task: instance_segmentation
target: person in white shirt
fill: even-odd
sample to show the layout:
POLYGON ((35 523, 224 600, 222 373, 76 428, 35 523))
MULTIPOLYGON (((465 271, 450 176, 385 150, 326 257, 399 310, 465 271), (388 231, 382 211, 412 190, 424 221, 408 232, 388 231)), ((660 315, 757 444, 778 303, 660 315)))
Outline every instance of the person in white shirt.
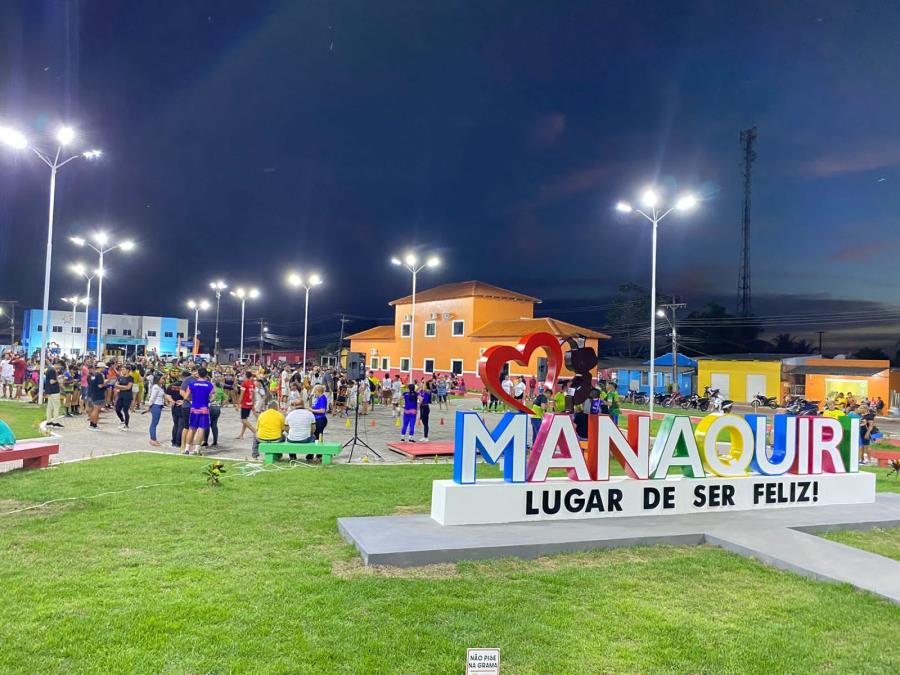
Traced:
POLYGON ((14 376, 14 367, 8 354, 5 353, 0 361, 0 396, 9 398, 13 398, 14 376))
MULTIPOLYGON (((504 392, 508 396, 512 396, 513 386, 509 376, 505 376, 501 383, 501 386, 504 392)), ((504 408, 508 409, 508 404, 504 404, 504 408)))
MULTIPOLYGON (((288 427, 286 442, 291 443, 306 444, 313 443, 315 439, 313 432, 315 425, 315 418, 312 412, 306 409, 302 399, 297 399, 292 402, 292 407, 285 417, 285 423, 288 427)), ((292 461, 297 459, 296 453, 289 453, 289 457, 292 461)))
POLYGON ((391 400, 393 408, 393 417, 396 418, 400 415, 400 405, 402 393, 402 383, 399 375, 395 375, 393 382, 391 382, 391 393, 392 397, 391 400))
POLYGON ((513 389, 513 395, 516 400, 523 400, 526 387, 523 377, 519 377, 518 381, 514 384, 513 389))

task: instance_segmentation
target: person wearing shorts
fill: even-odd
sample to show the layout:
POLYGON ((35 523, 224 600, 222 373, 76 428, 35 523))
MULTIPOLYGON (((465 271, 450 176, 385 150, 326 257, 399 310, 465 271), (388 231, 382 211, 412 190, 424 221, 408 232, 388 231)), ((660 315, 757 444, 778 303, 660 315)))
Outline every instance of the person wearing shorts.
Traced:
POLYGON ((249 430, 251 434, 255 436, 256 431, 249 419, 253 409, 255 392, 255 386, 252 373, 247 370, 245 377, 240 386, 240 398, 239 403, 240 407, 241 429, 238 439, 243 439, 245 431, 249 430))
POLYGON ((200 367, 197 371, 197 376, 189 384, 190 405, 188 425, 186 435, 184 454, 200 454, 200 447, 203 442, 206 431, 210 428, 210 418, 209 405, 215 391, 214 386, 209 380, 209 375, 206 367, 200 367))

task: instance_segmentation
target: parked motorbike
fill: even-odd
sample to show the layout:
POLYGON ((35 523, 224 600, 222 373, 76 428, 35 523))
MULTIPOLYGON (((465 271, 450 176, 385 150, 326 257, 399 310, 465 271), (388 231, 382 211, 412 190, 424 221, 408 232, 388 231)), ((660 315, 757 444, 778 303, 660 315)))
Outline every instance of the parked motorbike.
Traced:
POLYGON ((778 407, 778 405, 776 397, 770 397, 757 393, 751 402, 751 404, 755 412, 760 407, 768 407, 774 410, 778 407))
POLYGON ((629 403, 636 405, 645 405, 647 402, 647 395, 639 391, 631 390, 624 396, 624 400, 629 403))
POLYGON ((695 393, 688 397, 684 397, 679 404, 682 409, 699 409, 701 400, 706 401, 708 406, 708 400, 701 397, 695 393))
POLYGON ((677 405, 681 406, 683 401, 687 398, 685 395, 678 393, 673 393, 663 402, 663 406, 669 408, 673 407, 677 405))
POLYGON ((716 411, 726 413, 730 413, 734 402, 729 399, 725 399, 721 394, 719 389, 714 389, 707 386, 704 393, 708 401, 706 408, 702 407, 700 409, 705 411, 710 405, 716 411))
POLYGON ((819 401, 810 401, 800 398, 794 398, 789 404, 785 406, 785 412, 790 415, 799 416, 814 416, 819 415, 819 401))

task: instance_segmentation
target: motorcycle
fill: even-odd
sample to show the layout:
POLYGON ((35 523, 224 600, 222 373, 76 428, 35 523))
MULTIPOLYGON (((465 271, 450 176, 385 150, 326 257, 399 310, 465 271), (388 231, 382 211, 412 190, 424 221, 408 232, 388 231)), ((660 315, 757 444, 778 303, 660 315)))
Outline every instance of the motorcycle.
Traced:
POLYGON ((681 408, 686 410, 690 408, 695 409, 699 409, 701 401, 705 401, 708 406, 708 400, 701 397, 695 393, 688 397, 683 397, 679 404, 681 408))
POLYGON ((755 412, 760 407, 765 406, 775 410, 778 406, 776 397, 770 397, 760 394, 756 394, 751 402, 751 405, 755 412))
POLYGON ((629 403, 636 405, 645 405, 647 402, 647 395, 639 391, 631 390, 624 396, 624 400, 629 403))
POLYGON ((707 386, 704 393, 708 400, 707 408, 700 407, 701 410, 706 410, 711 404, 714 411, 726 413, 730 413, 734 402, 721 396, 719 389, 713 389, 707 386))
POLYGON ((688 398, 683 394, 677 393, 673 393, 663 402, 663 406, 669 408, 673 407, 677 405, 684 407, 682 404, 688 398))
POLYGON ((800 398, 794 398, 785 408, 785 412, 790 415, 797 416, 815 416, 819 415, 819 401, 810 401, 800 398))

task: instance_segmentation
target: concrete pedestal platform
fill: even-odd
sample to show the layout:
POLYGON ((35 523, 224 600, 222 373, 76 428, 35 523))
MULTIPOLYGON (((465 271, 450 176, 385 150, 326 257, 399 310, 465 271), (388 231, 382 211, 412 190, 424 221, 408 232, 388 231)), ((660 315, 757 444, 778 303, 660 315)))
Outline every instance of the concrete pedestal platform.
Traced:
POLYGON ((345 539, 356 546, 366 565, 410 566, 505 557, 533 558, 550 554, 649 544, 696 545, 706 543, 820 580, 849 583, 900 603, 900 562, 818 537, 810 533, 832 530, 900 527, 900 494, 880 493, 875 503, 718 513, 483 525, 441 526, 427 515, 339 518, 338 529, 345 539))

